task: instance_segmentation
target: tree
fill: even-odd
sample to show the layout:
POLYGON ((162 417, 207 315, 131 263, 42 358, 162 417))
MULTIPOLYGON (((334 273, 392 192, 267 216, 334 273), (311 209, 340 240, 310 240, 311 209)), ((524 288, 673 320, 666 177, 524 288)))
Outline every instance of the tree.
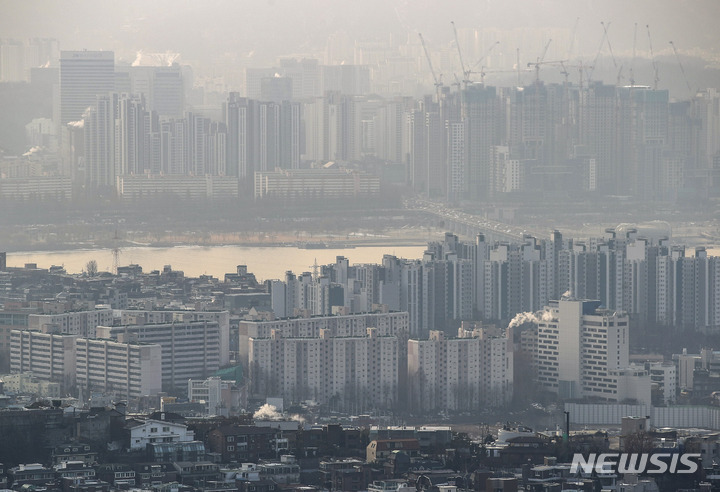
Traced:
POLYGON ((86 265, 86 270, 88 275, 92 277, 93 276, 97 275, 98 269, 96 259, 95 261, 94 259, 89 261, 86 265))

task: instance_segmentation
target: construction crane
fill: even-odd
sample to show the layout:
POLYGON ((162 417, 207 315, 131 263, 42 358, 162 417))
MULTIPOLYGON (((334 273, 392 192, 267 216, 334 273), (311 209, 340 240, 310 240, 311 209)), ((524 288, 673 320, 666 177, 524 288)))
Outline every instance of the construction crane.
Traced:
MULTIPOLYGON (((588 80, 591 80, 594 70, 597 65, 599 57, 601 53, 607 37, 607 28, 603 22, 600 23, 603 27, 603 34, 598 50, 591 66, 592 68, 588 74, 588 80)), ((608 23, 608 27, 609 25, 611 23, 608 23)))
POLYGON ((553 63, 559 63, 557 62, 545 62, 543 61, 545 57, 552 39, 549 39, 544 48, 542 55, 538 57, 536 63, 530 62, 527 63, 527 67, 535 66, 536 76, 536 82, 538 85, 540 81, 539 76, 540 65, 544 64, 553 63))
POLYGON ((465 67, 460 45, 457 30, 454 21, 450 21, 453 28, 454 33, 455 41, 458 53, 463 76, 463 82, 465 88, 469 82, 469 72, 465 67))
POLYGON ((437 76, 434 70, 432 63, 431 58, 428 51, 423 37, 421 33, 418 33, 430 70, 433 78, 436 92, 436 96, 439 103, 440 97, 440 93, 442 85, 441 78, 437 76))
POLYGON ((601 22, 604 32, 604 36, 609 49, 613 64, 617 70, 618 66, 612 49, 608 32, 610 26, 610 22, 606 25, 602 20, 601 22))
POLYGON ((632 55, 631 65, 629 71, 629 81, 631 87, 635 85, 634 72, 634 68, 636 57, 636 53, 637 31, 637 23, 635 23, 634 28, 633 44, 632 55))
POLYGON ((659 81, 658 66, 654 56, 650 31, 649 25, 646 25, 647 32, 652 65, 654 71, 654 75, 653 90, 657 90, 657 85, 659 81))
POLYGON ((569 73, 567 69, 570 68, 574 68, 578 69, 579 75, 579 86, 581 90, 583 86, 583 71, 594 67, 586 65, 581 61, 577 64, 568 64, 564 63, 568 60, 563 60, 558 62, 562 69, 561 74, 564 75, 566 84, 568 81, 569 73))
POLYGON ((492 70, 488 70, 484 69, 487 67, 481 67, 481 70, 478 72, 474 72, 472 73, 477 73, 480 75, 481 79, 481 83, 484 84, 484 80, 485 76, 489 74, 511 73, 515 73, 518 71, 515 69, 504 69, 492 70))
POLYGON ((571 36, 571 40, 569 49, 566 57, 569 59, 572 57, 572 51, 574 46, 576 34, 580 18, 578 16, 575 21, 571 36))
POLYGON ((685 82, 691 97, 693 92, 688 80, 683 66, 675 45, 673 41, 669 41, 669 43, 672 47, 680 69, 682 73, 685 82))
POLYGON ((570 60, 553 60, 551 61, 528 62, 527 67, 534 66, 536 75, 536 83, 538 84, 540 83, 539 74, 539 70, 541 65, 562 65, 570 60))
POLYGON ((500 41, 497 41, 491 45, 491 46, 486 52, 473 66, 469 68, 466 75, 466 79, 470 80, 470 75, 474 73, 480 74, 482 80, 483 70, 484 66, 481 66, 481 71, 475 71, 475 68, 487 58, 496 46, 500 44, 500 41))

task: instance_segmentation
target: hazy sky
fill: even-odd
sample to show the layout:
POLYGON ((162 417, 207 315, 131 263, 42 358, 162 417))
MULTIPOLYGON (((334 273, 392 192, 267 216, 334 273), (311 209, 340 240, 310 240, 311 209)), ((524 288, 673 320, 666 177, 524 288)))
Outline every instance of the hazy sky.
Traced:
POLYGON ((322 48, 330 34, 343 31, 353 38, 368 39, 387 37, 389 33, 403 40, 408 33, 422 32, 432 44, 448 42, 453 37, 449 21, 454 20, 459 28, 572 27, 579 16, 580 47, 588 52, 596 51, 602 34, 601 20, 612 23, 610 34, 613 47, 619 52, 631 50, 634 22, 639 23, 638 44, 648 45, 645 24, 650 24, 656 51, 666 50, 671 39, 682 52, 696 47, 715 51, 720 44, 720 30, 716 27, 720 14, 720 0, 258 0, 60 0, 0 0, 0 37, 58 37, 62 49, 112 49, 118 53, 118 58, 130 58, 136 50, 180 52, 185 60, 219 56, 225 53, 253 53, 257 57, 271 57, 283 54, 314 52, 322 48))

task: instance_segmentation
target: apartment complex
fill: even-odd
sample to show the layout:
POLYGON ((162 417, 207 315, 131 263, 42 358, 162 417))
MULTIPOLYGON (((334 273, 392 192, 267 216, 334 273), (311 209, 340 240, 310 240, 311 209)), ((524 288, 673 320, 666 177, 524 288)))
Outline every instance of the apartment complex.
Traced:
POLYGON ((11 330, 10 338, 10 368, 12 373, 23 373, 30 372, 39 379, 59 383, 63 389, 67 391, 75 385, 75 346, 77 335, 59 334, 53 334, 30 331, 11 330))
POLYGON ((110 340, 78 338, 76 344, 76 383, 82 395, 89 395, 96 391, 110 394, 117 398, 133 400, 145 395, 154 395, 161 391, 162 387, 162 347, 157 344, 147 344, 134 342, 124 343, 110 340))
POLYGON ((354 411, 385 410, 394 408, 398 403, 398 361, 400 356, 398 336, 382 335, 377 328, 368 328, 365 336, 338 335, 327 329, 321 329, 318 336, 301 338, 286 335, 280 330, 273 330, 268 338, 249 337, 248 343, 248 358, 253 390, 258 396, 281 396, 292 402, 312 400, 338 410, 354 411))
POLYGON ((239 350, 240 360, 246 363, 249 359, 249 338, 268 339, 275 333, 284 338, 319 338, 323 331, 333 337, 366 337, 368 328, 375 328, 379 337, 392 336, 402 339, 406 339, 410 330, 408 312, 387 312, 385 313, 363 313, 347 315, 329 316, 312 316, 282 319, 267 321, 239 321, 239 350))
POLYGON ((186 387, 188 379, 208 377, 221 366, 221 348, 219 323, 215 321, 179 321, 168 323, 114 326, 97 326, 97 337, 101 339, 113 339, 123 343, 138 342, 161 345, 162 349, 161 369, 163 390, 186 387))
POLYGON ((184 322, 197 322, 206 321, 217 322, 219 331, 221 356, 219 364, 224 365, 229 361, 230 316, 228 311, 198 311, 176 310, 144 310, 134 309, 132 310, 124 309, 117 311, 120 316, 120 325, 127 325, 162 324, 184 322))
POLYGON ((430 412, 444 410, 462 411, 475 410, 480 408, 502 406, 510 402, 513 392, 513 356, 512 347, 505 336, 489 336, 482 327, 471 331, 460 327, 457 338, 448 338, 442 332, 433 330, 427 340, 409 339, 408 344, 408 379, 410 390, 410 405, 414 408, 430 412))

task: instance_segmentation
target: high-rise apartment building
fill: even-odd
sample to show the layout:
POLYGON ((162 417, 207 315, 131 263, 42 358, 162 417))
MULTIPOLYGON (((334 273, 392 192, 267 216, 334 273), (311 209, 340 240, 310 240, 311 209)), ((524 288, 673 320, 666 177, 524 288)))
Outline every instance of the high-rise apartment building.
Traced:
POLYGON ((82 124, 84 128, 84 157, 83 181, 86 187, 94 189, 100 189, 114 186, 117 173, 116 154, 116 138, 115 126, 117 106, 117 94, 109 94, 107 95, 99 95, 94 98, 92 103, 84 114, 82 124))
POLYGON ((399 339, 395 336, 381 336, 376 328, 368 328, 365 336, 336 336, 329 330, 320 330, 319 337, 307 338, 286 337, 281 331, 273 331, 269 338, 249 338, 249 369, 255 394, 262 396, 281 395, 290 402, 298 402, 309 399, 347 411, 366 411, 370 409, 393 409, 398 405, 399 339))
POLYGON ((600 301, 577 300, 570 298, 562 298, 558 301, 553 301, 541 313, 538 321, 537 350, 536 358, 539 383, 548 390, 557 394, 562 398, 594 398, 611 401, 622 401, 626 399, 635 399, 643 403, 650 403, 650 376, 645 370, 629 367, 629 316, 625 313, 600 309, 600 301))
POLYGON ((428 339, 409 339, 408 344, 408 378, 410 393, 409 401, 413 408, 433 412, 444 410, 459 411, 475 410, 480 408, 503 406, 509 402, 513 393, 513 352, 507 338, 487 335, 483 328, 470 331, 460 327, 457 338, 448 338, 440 331, 431 330, 428 339))

